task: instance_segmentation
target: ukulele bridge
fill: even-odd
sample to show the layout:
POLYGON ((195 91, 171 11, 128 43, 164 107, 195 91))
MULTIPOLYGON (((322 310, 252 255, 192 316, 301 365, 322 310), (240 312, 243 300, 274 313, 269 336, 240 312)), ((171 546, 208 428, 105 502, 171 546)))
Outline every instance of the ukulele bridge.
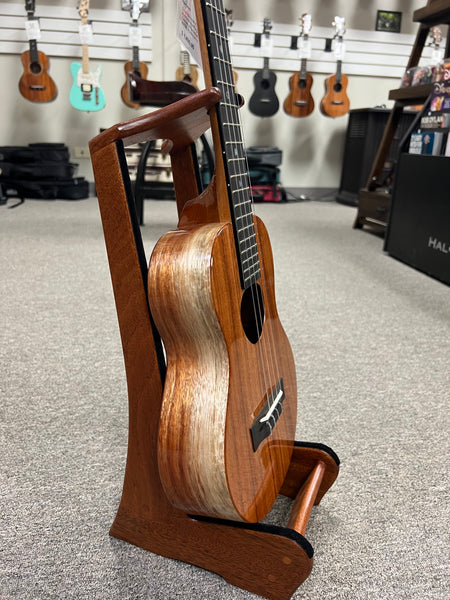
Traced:
POLYGON ((252 440, 253 448, 255 452, 264 439, 269 436, 272 432, 282 412, 283 408, 282 404, 285 398, 283 379, 281 378, 271 391, 266 402, 254 422, 250 429, 252 440))

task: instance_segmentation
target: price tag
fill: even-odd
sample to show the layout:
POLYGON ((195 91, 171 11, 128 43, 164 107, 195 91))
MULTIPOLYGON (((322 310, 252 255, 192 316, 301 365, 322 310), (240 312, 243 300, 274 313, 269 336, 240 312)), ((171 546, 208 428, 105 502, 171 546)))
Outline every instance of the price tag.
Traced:
POLYGON ((177 37, 181 44, 186 47, 186 48, 193 57, 196 63, 201 66, 202 65, 200 45, 199 41, 196 18, 195 8, 193 0, 178 0, 178 16, 177 37))
POLYGON ((300 37, 299 39, 298 56, 301 59, 310 59, 311 57, 311 43, 309 37, 305 38, 306 37, 300 37))
POLYGON ((338 40, 335 45, 334 54, 335 60, 339 60, 343 61, 344 60, 345 48, 345 44, 342 40, 338 40))
POLYGON ((135 47, 140 47, 142 42, 142 30, 140 26, 133 24, 129 26, 129 42, 130 46, 135 47))
POLYGON ((260 49, 261 53, 261 56, 267 58, 272 58, 273 54, 273 40, 271 36, 263 34, 261 37, 261 45, 260 49))
POLYGON ((89 24, 80 24, 79 29, 79 33, 82 46, 83 45, 87 45, 93 43, 93 32, 91 23, 87 23, 89 24))
POLYGON ((39 21, 36 17, 35 19, 27 20, 25 24, 25 28, 28 41, 33 40, 38 40, 38 42, 41 38, 41 34, 39 25, 39 21))

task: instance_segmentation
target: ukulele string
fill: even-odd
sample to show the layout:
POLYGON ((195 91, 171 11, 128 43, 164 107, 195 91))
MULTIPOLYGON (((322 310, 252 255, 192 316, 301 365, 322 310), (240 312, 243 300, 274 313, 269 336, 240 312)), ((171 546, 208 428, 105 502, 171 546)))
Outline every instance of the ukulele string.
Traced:
MULTIPOLYGON (((244 162, 245 166, 245 178, 248 184, 247 188, 242 186, 238 193, 244 204, 249 202, 251 206, 250 214, 247 213, 246 228, 250 225, 254 231, 255 241, 257 236, 256 229, 253 224, 253 201, 250 189, 250 181, 248 164, 246 155, 243 150, 242 127, 236 101, 236 95, 233 84, 234 102, 224 103, 222 99, 219 103, 227 116, 227 122, 239 127, 230 127, 233 131, 233 142, 241 142, 237 144, 242 148, 242 155, 238 162, 244 162), (241 134, 241 140, 236 134, 236 128, 241 134), (244 192, 248 189, 248 198, 244 192)), ((211 11, 213 15, 212 19, 213 25, 223 40, 224 54, 222 58, 218 57, 219 69, 221 80, 225 82, 233 82, 231 59, 228 44, 228 33, 224 16, 223 7, 213 5, 213 0, 209 0, 210 6, 215 9, 211 11)), ((276 373, 279 373, 277 357, 272 354, 273 340, 271 327, 267 326, 267 334, 258 345, 258 350, 260 354, 262 364, 265 364, 270 376, 270 382, 276 380, 276 373)), ((258 339, 261 338, 264 316, 264 312, 259 295, 256 291, 254 286, 251 286, 251 292, 253 307, 257 329, 258 339)), ((274 403, 277 399, 280 388, 277 380, 274 388, 276 393, 272 395, 274 403)), ((264 385, 269 395, 272 391, 267 383, 265 370, 263 370, 264 385)), ((245 238, 246 250, 252 251, 250 240, 245 238)), ((260 271, 262 265, 258 260, 260 271)), ((218 0, 219 6, 222 0, 218 0)), ((244 173, 238 173, 244 177, 244 173)))

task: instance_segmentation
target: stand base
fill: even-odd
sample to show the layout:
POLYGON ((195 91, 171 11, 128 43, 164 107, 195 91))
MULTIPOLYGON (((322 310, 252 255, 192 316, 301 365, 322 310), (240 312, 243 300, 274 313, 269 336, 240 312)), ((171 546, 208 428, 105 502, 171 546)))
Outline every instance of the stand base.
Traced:
POLYGON ((296 499, 287 527, 259 523, 253 524, 191 516, 171 507, 168 514, 160 513, 159 518, 150 519, 135 513, 133 504, 128 505, 124 497, 110 532, 113 536, 160 555, 190 563, 221 575, 227 582, 271 600, 288 600, 297 588, 310 574, 313 564, 313 548, 303 534, 313 504, 317 504, 338 476, 339 460, 332 450, 320 444, 311 444, 296 442, 290 469, 280 494, 296 499))

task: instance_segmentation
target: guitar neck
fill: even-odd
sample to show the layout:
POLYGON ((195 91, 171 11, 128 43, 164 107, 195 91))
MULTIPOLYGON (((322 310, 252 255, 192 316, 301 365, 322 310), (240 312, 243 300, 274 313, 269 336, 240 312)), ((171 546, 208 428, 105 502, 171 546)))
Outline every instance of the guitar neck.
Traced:
POLYGON ((132 49, 133 58, 132 59, 132 67, 134 71, 138 72, 140 69, 139 46, 133 46, 132 49))
POLYGON ((268 57, 264 57, 263 70, 263 77, 264 79, 268 79, 269 77, 269 59, 268 57))
POLYGON ((302 80, 306 80, 307 74, 307 60, 306 58, 302 58, 301 61, 299 74, 299 78, 302 80))
POLYGON ((248 288, 261 277, 253 218, 253 209, 250 191, 250 181, 239 116, 239 104, 234 85, 231 59, 228 45, 226 15, 222 0, 195 0, 198 18, 201 13, 204 27, 199 27, 202 51, 208 58, 208 65, 204 68, 206 85, 218 87, 223 97, 216 107, 219 137, 214 143, 220 145, 220 154, 225 172, 230 209, 234 231, 242 288, 248 288), (200 33, 204 30, 204 39, 200 33))
POLYGON ((33 63, 38 63, 39 61, 38 51, 37 46, 37 40, 32 38, 29 42, 30 62, 33 63))
POLYGON ((90 69, 89 62, 88 45, 83 43, 82 48, 82 69, 83 73, 87 74, 91 71, 88 70, 90 69))
POLYGON ((342 60, 337 60, 336 69, 336 82, 339 83, 341 82, 342 76, 342 60))

